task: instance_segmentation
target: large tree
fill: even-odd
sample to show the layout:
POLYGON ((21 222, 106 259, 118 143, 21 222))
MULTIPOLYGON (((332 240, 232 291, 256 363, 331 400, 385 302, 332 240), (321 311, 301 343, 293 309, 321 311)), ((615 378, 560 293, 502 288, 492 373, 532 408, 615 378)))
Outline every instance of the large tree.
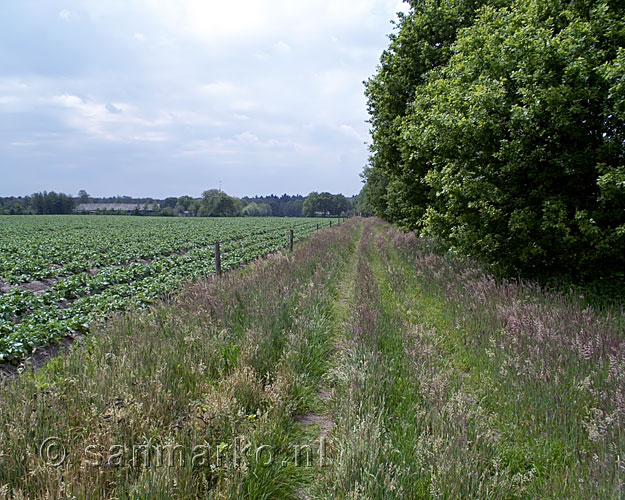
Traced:
POLYGON ((318 192, 311 192, 303 203, 302 210, 303 215, 310 217, 320 214, 321 215, 339 215, 345 212, 349 209, 349 203, 345 197, 342 194, 334 195, 328 192, 316 193, 318 192))
POLYGON ((63 193, 57 193, 53 191, 49 192, 44 191, 39 193, 34 193, 31 198, 31 204, 36 214, 67 214, 72 213, 74 206, 74 201, 71 196, 69 196, 63 193))
POLYGON ((239 199, 228 196, 227 194, 219 190, 213 189, 202 192, 202 198, 199 211, 200 216, 220 217, 221 216, 237 216, 241 214, 241 203, 239 199))
MULTIPOLYGON (((410 113, 413 101, 428 72, 447 63, 452 54, 452 45, 456 39, 459 29, 471 24, 478 8, 485 3, 496 3, 496 0, 414 0, 409 2, 411 7, 409 14, 400 14, 395 31, 389 35, 390 45, 382 54, 377 73, 365 83, 370 118, 372 139, 370 162, 363 175, 366 182, 364 192, 368 205, 372 207, 376 215, 401 222, 407 226, 415 226, 422 216, 429 189, 414 181, 415 172, 406 171, 405 165, 411 154, 401 147, 404 134, 404 118, 410 113)), ((417 177, 425 173, 418 172, 417 177)))
POLYGON ((88 194, 86 190, 82 189, 78 192, 77 198, 78 196, 77 202, 80 204, 90 203, 91 199, 89 194, 88 194))
MULTIPOLYGON (((375 156, 369 169, 387 177, 385 216, 404 225, 435 234, 463 252, 488 260, 508 274, 550 275, 609 272, 625 267, 624 76, 625 9, 621 3, 606 1, 515 0, 504 6, 484 5, 467 28, 458 31, 447 61, 427 72, 414 89, 409 111, 397 121, 399 161, 391 168, 377 168, 375 156)), ((375 198, 379 182, 368 183, 366 192, 375 198)))

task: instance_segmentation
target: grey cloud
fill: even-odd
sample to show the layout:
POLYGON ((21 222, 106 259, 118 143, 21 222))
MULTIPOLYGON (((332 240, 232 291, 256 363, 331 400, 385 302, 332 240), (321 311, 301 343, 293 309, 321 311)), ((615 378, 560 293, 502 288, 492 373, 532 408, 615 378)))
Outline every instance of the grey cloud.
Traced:
POLYGON ((0 21, 0 160, 3 178, 0 195, 25 194, 44 188, 76 193, 81 187, 96 195, 121 194, 162 196, 199 193, 222 180, 225 189, 236 195, 326 190, 354 195, 360 188, 359 173, 366 162, 368 127, 362 81, 371 75, 386 44, 394 9, 391 1, 368 2, 377 9, 375 16, 358 9, 362 22, 351 20, 344 26, 337 20, 309 19, 298 32, 281 25, 259 30, 250 39, 241 34, 231 40, 206 39, 184 31, 145 6, 153 2, 112 0, 100 4, 79 0, 40 2, 28 0, 10 3, 0 21), (72 14, 70 24, 59 13, 65 9, 72 14), (4 90, 1 82, 19 82, 19 88, 6 85, 4 90), (144 35, 139 43, 135 34, 144 35))

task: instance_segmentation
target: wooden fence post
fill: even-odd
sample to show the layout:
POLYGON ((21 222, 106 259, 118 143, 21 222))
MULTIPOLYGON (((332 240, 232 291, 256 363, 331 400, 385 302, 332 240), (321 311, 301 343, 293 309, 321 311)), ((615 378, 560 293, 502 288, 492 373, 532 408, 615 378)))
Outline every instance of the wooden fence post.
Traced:
POLYGON ((293 247, 294 233, 293 229, 291 229, 289 235, 289 249, 292 253, 293 250, 293 247))
POLYGON ((222 273, 221 267, 220 248, 220 244, 218 240, 216 243, 215 241, 215 263, 216 277, 220 277, 222 273))

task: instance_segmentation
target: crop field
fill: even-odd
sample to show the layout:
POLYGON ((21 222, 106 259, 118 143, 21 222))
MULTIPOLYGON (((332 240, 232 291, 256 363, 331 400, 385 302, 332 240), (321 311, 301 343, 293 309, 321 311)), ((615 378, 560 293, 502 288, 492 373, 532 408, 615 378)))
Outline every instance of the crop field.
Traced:
POLYGON ((38 347, 73 333, 87 331, 93 323, 105 318, 109 313, 148 304, 180 287, 184 282, 215 273, 214 242, 220 241, 222 269, 226 270, 288 246, 290 228, 296 241, 307 237, 318 227, 330 225, 331 219, 273 218, 164 218, 103 216, 0 216, 0 362, 18 362, 38 347))

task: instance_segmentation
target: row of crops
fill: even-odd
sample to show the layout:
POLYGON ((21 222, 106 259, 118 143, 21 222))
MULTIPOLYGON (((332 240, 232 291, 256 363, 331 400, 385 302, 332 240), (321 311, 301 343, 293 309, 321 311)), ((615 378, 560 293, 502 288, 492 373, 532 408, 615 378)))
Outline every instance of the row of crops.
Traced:
POLYGON ((222 268, 226 270, 285 247, 288 243, 288 231, 293 228, 295 241, 308 237, 317 227, 330 225, 329 219, 247 218, 149 218, 109 216, 5 216, 0 218, 0 314, 0 362, 18 362, 38 347, 76 332, 86 333, 92 325, 106 318, 109 313, 146 305, 175 290, 188 281, 215 273, 214 242, 220 241, 222 268), (34 292, 33 283, 48 285, 34 292))

